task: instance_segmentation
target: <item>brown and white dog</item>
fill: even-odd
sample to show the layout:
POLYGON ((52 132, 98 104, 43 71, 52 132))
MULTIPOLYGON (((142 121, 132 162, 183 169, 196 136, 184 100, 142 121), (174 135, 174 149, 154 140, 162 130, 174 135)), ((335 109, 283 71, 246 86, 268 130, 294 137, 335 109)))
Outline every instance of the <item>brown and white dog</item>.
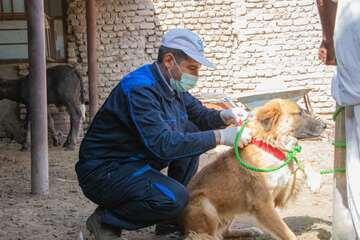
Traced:
MULTIPOLYGON (((269 173, 254 172, 241 167, 235 158, 233 147, 220 156, 213 162, 202 169, 192 180, 189 184, 190 200, 180 220, 180 224, 183 226, 187 239, 200 239, 219 240, 224 238, 229 232, 229 226, 234 218, 243 215, 249 215, 255 218, 259 227, 277 239, 292 240, 297 238, 275 210, 276 207, 283 207, 297 190, 296 164, 292 163, 277 171, 269 173)), ((293 101, 281 99, 274 99, 255 110, 253 116, 250 120, 247 127, 251 129, 255 139, 270 148, 275 148, 286 154, 296 143, 298 139, 320 136, 326 126, 323 122, 304 111, 293 101)), ((259 168, 267 168, 277 166, 283 162, 276 155, 253 141, 240 151, 242 159, 249 164, 259 168)))

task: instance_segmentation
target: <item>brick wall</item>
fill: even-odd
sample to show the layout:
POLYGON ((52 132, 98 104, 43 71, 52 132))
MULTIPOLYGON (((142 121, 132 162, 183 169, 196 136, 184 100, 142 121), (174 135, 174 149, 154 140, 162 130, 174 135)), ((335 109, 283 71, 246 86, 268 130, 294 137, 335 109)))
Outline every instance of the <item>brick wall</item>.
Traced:
MULTIPOLYGON (((164 31, 174 27, 184 27, 195 31, 204 39, 206 55, 218 66, 216 70, 203 70, 198 88, 193 91, 197 93, 230 93, 234 94, 254 89, 261 81, 284 80, 289 87, 297 86, 314 88, 310 96, 314 104, 314 108, 317 113, 326 114, 333 112, 333 102, 330 95, 330 82, 333 72, 333 68, 321 65, 317 59, 317 52, 321 37, 321 28, 314 0, 210 0, 155 1, 142 0, 124 1, 120 0, 108 1, 98 1, 98 59, 100 70, 99 97, 102 101, 112 88, 123 75, 144 63, 150 62, 156 58, 158 45, 164 31)), ((86 78, 86 45, 85 2, 81 0, 71 0, 69 4, 68 30, 69 34, 68 50, 69 62, 81 63, 83 76, 86 78)))
MULTIPOLYGON (((310 95, 313 104, 314 110, 328 119, 334 108, 334 103, 330 95, 330 83, 334 68, 321 65, 317 59, 317 53, 321 37, 321 31, 315 0, 180 0, 97 0, 98 49, 97 47, 99 70, 98 92, 101 104, 114 86, 125 74, 142 64, 151 62, 156 59, 160 40, 165 31, 174 27, 184 27, 193 30, 201 36, 205 43, 205 53, 218 67, 214 70, 203 69, 198 87, 192 91, 196 94, 201 93, 222 93, 235 94, 254 89, 260 82, 283 80, 290 87, 298 86, 314 88, 310 95)), ((68 16, 67 20, 68 32, 68 62, 76 64, 87 86, 86 26, 85 13, 85 0, 68 0, 68 16)))
MULTIPOLYGON (((97 52, 99 68, 99 76, 98 91, 101 104, 114 86, 119 80, 123 76, 130 71, 145 63, 151 62, 156 58, 158 45, 163 32, 159 29, 160 23, 156 16, 153 3, 149 1, 125 1, 121 0, 111 1, 97 1, 98 9, 97 13, 98 37, 97 43, 98 45, 97 52)), ((85 15, 85 1, 81 0, 69 1, 68 20, 68 62, 78 64, 84 78, 87 78, 86 22, 85 15)))

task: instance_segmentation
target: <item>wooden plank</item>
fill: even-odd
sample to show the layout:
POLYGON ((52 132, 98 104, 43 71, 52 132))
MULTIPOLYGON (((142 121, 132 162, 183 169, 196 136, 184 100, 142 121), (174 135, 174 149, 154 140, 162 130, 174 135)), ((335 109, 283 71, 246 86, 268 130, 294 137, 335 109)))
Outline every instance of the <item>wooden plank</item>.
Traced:
POLYGON ((26 44, 20 45, 21 44, 14 45, 8 46, 10 45, 0 45, 0 58, 4 60, 7 59, 27 59, 28 57, 28 47, 27 42, 26 44))
POLYGON ((27 30, 0 30, 0 44, 27 44, 28 40, 27 39, 27 30))
MULTIPOLYGON (((355 239, 353 227, 350 213, 348 204, 347 191, 347 185, 346 174, 340 173, 334 175, 334 187, 333 210, 333 232, 332 236, 334 240, 355 239)), ((345 111, 341 111, 337 116, 335 124, 335 142, 345 142, 346 138, 345 125, 345 111)), ((341 168, 346 167, 346 148, 335 147, 334 152, 334 168, 341 168)))

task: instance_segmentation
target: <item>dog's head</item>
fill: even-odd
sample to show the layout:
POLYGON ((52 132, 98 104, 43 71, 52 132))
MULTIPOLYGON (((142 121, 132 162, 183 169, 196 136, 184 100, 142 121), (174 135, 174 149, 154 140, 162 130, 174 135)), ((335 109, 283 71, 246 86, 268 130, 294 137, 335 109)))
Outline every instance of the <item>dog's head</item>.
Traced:
POLYGON ((253 130, 256 137, 275 143, 283 142, 299 139, 311 138, 319 136, 323 132, 326 127, 325 123, 315 116, 302 109, 294 102, 290 100, 280 99, 275 99, 268 102, 264 105, 256 109, 254 113, 255 126, 253 130))

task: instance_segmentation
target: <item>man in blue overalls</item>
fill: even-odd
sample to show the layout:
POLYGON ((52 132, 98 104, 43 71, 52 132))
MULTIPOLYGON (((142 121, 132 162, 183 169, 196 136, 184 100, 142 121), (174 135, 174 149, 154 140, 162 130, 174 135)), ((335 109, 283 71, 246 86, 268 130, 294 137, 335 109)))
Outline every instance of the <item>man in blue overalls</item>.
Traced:
MULTIPOLYGON (((94 118, 80 146, 79 159, 76 165, 76 172, 84 195, 99 206, 87 221, 86 226, 95 239, 119 239, 122 229, 133 230, 157 224, 157 232, 161 233, 161 223, 174 222, 186 205, 188 200, 187 184, 198 169, 199 155, 221 144, 232 146, 238 127, 223 128, 235 122, 247 115, 244 110, 237 108, 219 111, 206 108, 187 91, 196 85, 201 64, 212 68, 212 64, 203 55, 204 51, 201 39, 194 33, 185 29, 172 29, 163 36, 157 62, 145 65, 126 75, 112 91, 94 118), (168 176, 159 172, 168 166, 168 176)), ((247 144, 252 136, 247 128, 239 141, 239 147, 247 144)))

